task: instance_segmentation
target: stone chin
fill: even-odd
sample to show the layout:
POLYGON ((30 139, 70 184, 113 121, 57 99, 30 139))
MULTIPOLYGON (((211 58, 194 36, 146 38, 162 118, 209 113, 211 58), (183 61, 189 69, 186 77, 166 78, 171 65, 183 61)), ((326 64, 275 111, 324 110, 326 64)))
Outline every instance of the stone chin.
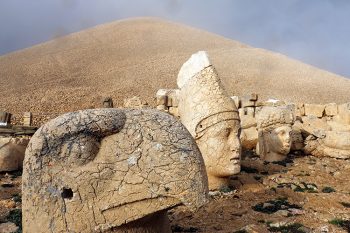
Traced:
POLYGON ((231 176, 239 173, 241 169, 241 167, 240 162, 238 163, 232 164, 231 166, 227 166, 224 168, 218 169, 220 168, 215 169, 215 171, 212 171, 211 174, 213 176, 215 176, 223 178, 231 176))

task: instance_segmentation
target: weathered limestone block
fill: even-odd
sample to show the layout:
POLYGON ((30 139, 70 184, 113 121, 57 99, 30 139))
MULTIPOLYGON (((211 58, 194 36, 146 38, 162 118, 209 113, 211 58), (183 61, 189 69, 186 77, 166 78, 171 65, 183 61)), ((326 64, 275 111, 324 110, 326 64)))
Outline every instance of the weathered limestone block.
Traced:
POLYGON ((181 121, 195 139, 204 159, 209 182, 209 189, 213 190, 218 189, 222 186, 228 185, 229 181, 229 176, 239 173, 240 169, 240 158, 241 150, 239 138, 239 132, 240 124, 238 112, 234 102, 226 93, 214 68, 210 63, 205 51, 200 51, 192 56, 182 67, 178 76, 177 82, 180 89, 179 100, 179 113, 181 121))
POLYGON ((32 113, 30 112, 25 112, 23 118, 23 125, 26 126, 31 126, 32 124, 32 113))
POLYGON ((23 233, 70 232, 171 232, 166 213, 167 209, 183 204, 191 209, 195 209, 207 202, 207 179, 203 160, 195 142, 183 125, 170 115, 154 110, 93 109, 64 114, 42 126, 33 136, 26 152, 23 174, 22 189, 23 233))
POLYGON ((311 115, 321 118, 324 114, 325 109, 325 105, 315 104, 304 104, 305 110, 305 115, 309 116, 311 115))
POLYGON ((330 104, 326 104, 325 108, 325 112, 326 116, 334 116, 338 114, 338 107, 336 103, 328 103, 330 104))
POLYGON ((258 132, 256 128, 254 127, 249 128, 243 129, 241 130, 240 139, 242 147, 243 148, 247 150, 251 150, 255 148, 258 142, 258 132))
POLYGON ((178 99, 179 89, 159 89, 156 94, 157 101, 157 105, 164 105, 168 107, 178 107, 178 99))
POLYGON ((246 107, 245 110, 246 115, 253 117, 255 117, 255 108, 253 107, 246 107))
POLYGON ((345 125, 350 125, 350 103, 346 103, 344 104, 338 105, 338 114, 336 118, 334 119, 341 123, 345 125))
POLYGON ((141 100, 140 98, 141 97, 135 96, 130 98, 124 99, 124 105, 122 105, 126 108, 133 108, 137 109, 139 108, 143 108, 149 105, 148 104, 147 102, 141 100))
POLYGON ((263 160, 270 162, 276 161, 280 161, 285 159, 290 150, 292 141, 291 138, 292 125, 294 122, 294 115, 290 108, 284 107, 264 107, 257 113, 257 117, 258 139, 257 152, 263 160))
POLYGON ((312 135, 308 136, 305 141, 305 145, 304 152, 307 154, 312 154, 313 156, 324 157, 326 156, 341 159, 350 159, 350 132, 330 131, 323 131, 316 136, 312 135))
POLYGON ((9 171, 13 171, 17 170, 22 169, 25 152, 27 146, 30 139, 24 138, 2 137, 0 139, 0 172, 9 171))
POLYGON ((169 111, 168 107, 164 105, 159 105, 155 108, 160 111, 167 112, 169 111))

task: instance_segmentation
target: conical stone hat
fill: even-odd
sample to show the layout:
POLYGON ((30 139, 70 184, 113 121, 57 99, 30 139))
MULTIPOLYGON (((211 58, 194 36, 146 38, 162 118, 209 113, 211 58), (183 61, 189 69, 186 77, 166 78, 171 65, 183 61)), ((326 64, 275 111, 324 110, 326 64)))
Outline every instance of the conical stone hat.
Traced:
POLYGON ((196 140, 201 137, 208 128, 223 121, 232 120, 239 120, 238 112, 233 100, 229 97, 223 87, 216 71, 212 64, 210 62, 207 53, 204 51, 200 51, 190 57, 191 58, 183 64, 178 75, 177 82, 179 89, 180 87, 179 100, 179 114, 182 122, 196 140))

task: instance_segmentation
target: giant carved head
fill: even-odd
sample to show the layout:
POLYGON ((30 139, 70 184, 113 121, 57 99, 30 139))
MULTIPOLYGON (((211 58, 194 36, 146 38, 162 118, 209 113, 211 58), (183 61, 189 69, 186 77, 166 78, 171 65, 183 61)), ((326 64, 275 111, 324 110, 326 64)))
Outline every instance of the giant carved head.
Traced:
POLYGON ((263 160, 271 162, 276 161, 280 161, 285 159, 290 150, 292 142, 291 134, 292 130, 292 125, 294 121, 294 116, 292 112, 289 108, 283 107, 263 107, 261 111, 257 115, 258 139, 258 152, 260 156, 263 160))
POLYGON ((23 180, 23 226, 24 232, 88 232, 101 231, 122 225, 133 221, 155 212, 168 209, 177 205, 183 204, 191 208, 196 208, 206 202, 207 180, 203 160, 195 143, 188 131, 174 118, 167 114, 152 110, 95 109, 68 113, 48 122, 39 129, 32 138, 27 149, 24 163, 23 180))
POLYGON ((205 163, 209 181, 209 189, 217 189, 224 185, 227 185, 228 177, 240 172, 240 162, 241 146, 239 138, 240 128, 240 120, 238 112, 234 102, 227 94, 214 67, 210 62, 205 51, 201 51, 192 55, 190 59, 184 63, 178 75, 177 84, 180 89, 179 96, 179 114, 182 122, 196 140, 198 146, 203 156, 205 163))

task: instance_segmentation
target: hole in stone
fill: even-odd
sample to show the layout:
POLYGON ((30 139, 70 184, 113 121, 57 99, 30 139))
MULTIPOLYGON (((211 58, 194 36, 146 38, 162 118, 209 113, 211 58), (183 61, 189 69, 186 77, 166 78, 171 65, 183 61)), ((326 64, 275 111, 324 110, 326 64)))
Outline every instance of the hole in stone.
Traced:
POLYGON ((61 194, 62 198, 68 199, 72 199, 73 195, 73 193, 72 189, 68 188, 63 188, 62 192, 61 194))

